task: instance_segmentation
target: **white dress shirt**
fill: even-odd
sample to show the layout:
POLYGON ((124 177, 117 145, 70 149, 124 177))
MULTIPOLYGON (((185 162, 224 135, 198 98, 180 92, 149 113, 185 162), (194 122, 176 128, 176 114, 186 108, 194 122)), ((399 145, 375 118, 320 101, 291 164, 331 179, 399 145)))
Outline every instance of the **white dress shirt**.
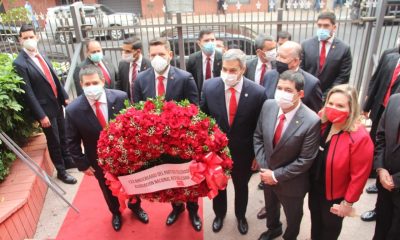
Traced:
MULTIPOLYGON (((334 36, 333 36, 329 39, 328 39, 325 45, 326 50, 325 53, 326 53, 325 56, 327 56, 332 45, 334 38, 334 36)), ((321 54, 322 46, 322 41, 319 41, 319 46, 320 52, 321 54)))
POLYGON ((37 51, 33 53, 31 51, 27 50, 24 47, 23 49, 28 55, 35 64, 42 72, 44 74, 45 74, 40 63, 38 58, 36 56, 38 53, 43 59, 44 61, 44 58, 40 55, 41 54, 37 51))
POLYGON ((155 71, 154 70, 155 74, 155 86, 156 96, 158 96, 158 85, 159 81, 158 80, 158 76, 164 76, 163 82, 165 89, 165 96, 167 92, 167 90, 168 74, 170 69, 170 65, 169 65, 164 73, 164 74, 161 75, 159 74, 155 71))
MULTIPOLYGON (((138 65, 136 65, 136 69, 137 75, 140 70, 141 65, 142 61, 143 57, 142 59, 142 54, 140 54, 138 59, 135 63, 138 65)), ((133 64, 134 62, 131 62, 129 66, 129 83, 132 84, 132 80, 133 64)))
MULTIPOLYGON (((227 113, 228 121, 229 119, 229 107, 231 95, 230 86, 227 86, 224 82, 225 90, 225 98, 227 113)), ((236 85, 233 88, 235 89, 235 93, 237 104, 239 104, 239 100, 243 85, 243 76, 242 78, 237 85, 236 83, 236 85)))
MULTIPOLYGON (((207 79, 206 78, 206 74, 207 58, 209 56, 205 55, 202 51, 202 64, 203 70, 202 68, 203 72, 203 80, 207 79)), ((210 57, 210 62, 211 78, 215 77, 213 75, 213 67, 214 63, 215 51, 214 52, 210 57)))
MULTIPOLYGON (((254 78, 255 83, 260 84, 260 79, 262 70, 262 66, 263 62, 258 58, 255 74, 255 80, 254 78)), ((266 69, 265 74, 272 69, 271 64, 272 63, 268 62, 266 64, 266 69)))
MULTIPOLYGON (((98 101, 100 102, 100 108, 106 121, 107 123, 108 121, 108 111, 107 100, 106 95, 104 89, 103 92, 98 101)), ((91 100, 92 99, 87 98, 88 101, 96 116, 97 116, 96 113, 95 101, 91 100)))

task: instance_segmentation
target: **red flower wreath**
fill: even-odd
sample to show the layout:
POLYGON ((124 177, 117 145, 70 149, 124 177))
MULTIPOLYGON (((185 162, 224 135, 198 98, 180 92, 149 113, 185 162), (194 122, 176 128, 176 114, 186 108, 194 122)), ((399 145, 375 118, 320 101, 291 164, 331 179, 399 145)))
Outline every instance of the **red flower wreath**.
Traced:
POLYGON ((176 102, 172 101, 166 102, 158 98, 136 104, 125 110, 101 132, 98 144, 98 162, 104 171, 113 194, 119 197, 121 202, 128 198, 116 177, 132 174, 165 163, 183 163, 195 161, 190 168, 194 181, 201 183, 189 187, 173 188, 150 193, 141 194, 140 197, 152 201, 166 202, 175 201, 186 201, 195 200, 199 197, 209 196, 211 198, 215 197, 219 189, 225 189, 232 165, 228 145, 228 140, 226 136, 219 128, 214 119, 201 112, 198 107, 186 101, 176 102), (214 172, 214 168, 220 170, 214 172), (213 169, 207 168, 212 166, 213 169))

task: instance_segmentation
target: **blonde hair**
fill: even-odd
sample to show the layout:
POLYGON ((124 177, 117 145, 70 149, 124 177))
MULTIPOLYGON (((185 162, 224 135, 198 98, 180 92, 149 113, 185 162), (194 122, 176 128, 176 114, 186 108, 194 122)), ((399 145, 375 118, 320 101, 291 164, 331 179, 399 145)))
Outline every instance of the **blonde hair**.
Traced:
MULTIPOLYGON (((325 105, 326 106, 331 96, 335 93, 340 93, 346 96, 348 100, 349 108, 349 116, 343 128, 344 131, 355 131, 357 128, 360 122, 360 106, 358 102, 358 95, 357 90, 353 87, 347 84, 341 84, 343 85, 338 85, 332 88, 328 93, 326 98, 325 105)), ((325 114, 326 113, 323 113, 321 119, 321 120, 324 124, 328 120, 325 114)))

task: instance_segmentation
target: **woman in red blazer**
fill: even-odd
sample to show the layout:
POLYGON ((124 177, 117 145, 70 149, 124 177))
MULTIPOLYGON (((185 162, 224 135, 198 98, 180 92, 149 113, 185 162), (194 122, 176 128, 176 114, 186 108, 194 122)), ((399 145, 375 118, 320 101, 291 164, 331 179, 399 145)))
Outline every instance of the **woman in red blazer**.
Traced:
POLYGON ((324 240, 337 239, 341 231, 343 218, 354 214, 352 204, 358 200, 362 192, 369 175, 372 165, 374 147, 369 135, 364 126, 360 124, 359 117, 360 109, 356 90, 352 87, 348 85, 339 85, 334 87, 329 91, 325 105, 320 114, 322 123, 321 132, 320 147, 319 152, 311 170, 311 188, 309 194, 309 207, 311 214, 311 238, 314 240, 322 239, 324 240))

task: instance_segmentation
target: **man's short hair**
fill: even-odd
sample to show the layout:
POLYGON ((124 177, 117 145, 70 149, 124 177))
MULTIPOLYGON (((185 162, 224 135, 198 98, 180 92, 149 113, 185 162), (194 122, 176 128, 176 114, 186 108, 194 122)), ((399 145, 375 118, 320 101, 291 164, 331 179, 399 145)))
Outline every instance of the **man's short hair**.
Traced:
POLYGON ((335 13, 329 11, 325 11, 325 12, 320 13, 317 19, 317 21, 321 19, 329 19, 332 24, 335 25, 336 23, 336 17, 335 13))
POLYGON ((292 70, 288 70, 279 75, 279 79, 281 80, 285 80, 296 83, 295 84, 295 87, 297 91, 300 91, 304 89, 304 78, 303 74, 300 73, 292 70))
POLYGON ((160 37, 152 39, 149 43, 149 49, 152 46, 157 46, 162 45, 169 51, 171 51, 171 47, 169 42, 166 38, 160 37))
POLYGON ((238 49, 228 49, 223 55, 222 60, 225 61, 235 60, 239 61, 241 68, 247 67, 246 66, 246 55, 242 50, 238 49))
POLYGON ((204 35, 213 34, 214 32, 210 29, 202 29, 199 33, 198 38, 199 42, 203 37, 204 35))
POLYGON ((79 72, 79 76, 80 82, 82 82, 83 78, 81 77, 95 74, 99 74, 98 75, 101 80, 104 80, 104 76, 101 70, 98 66, 91 64, 90 64, 81 68, 79 72))
POLYGON ((98 41, 94 39, 90 39, 85 42, 85 47, 86 51, 88 51, 90 44, 95 43, 95 42, 100 44, 101 47, 101 43, 98 41))
POLYGON ((272 36, 268 35, 261 33, 263 34, 259 34, 256 38, 254 43, 255 49, 256 50, 260 49, 261 50, 263 49, 265 41, 269 41, 273 42, 274 40, 272 36))
POLYGON ((140 39, 141 38, 135 37, 130 37, 132 38, 125 39, 123 42, 123 44, 130 45, 132 46, 132 49, 137 50, 139 49, 142 50, 142 43, 140 39))
POLYGON ((22 37, 22 33, 24 32, 33 31, 34 34, 36 34, 35 28, 32 25, 28 24, 23 24, 20 29, 19 33, 19 37, 22 37))
POLYGON ((277 41, 280 39, 278 38, 285 39, 291 40, 291 34, 287 31, 280 31, 277 36, 277 41))

